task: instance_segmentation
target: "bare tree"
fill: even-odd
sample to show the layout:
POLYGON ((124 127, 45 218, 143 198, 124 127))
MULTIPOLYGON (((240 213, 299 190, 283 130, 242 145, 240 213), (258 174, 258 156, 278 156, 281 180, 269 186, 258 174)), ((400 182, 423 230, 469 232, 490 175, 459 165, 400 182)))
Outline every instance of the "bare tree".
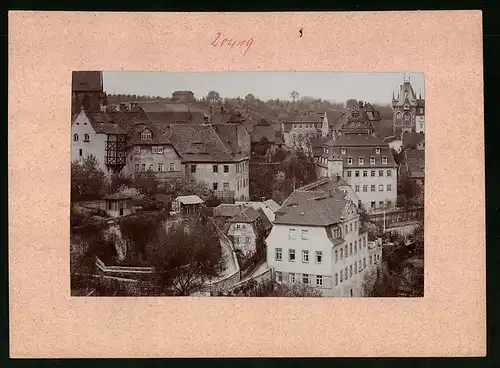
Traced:
POLYGON ((294 103, 299 99, 299 94, 298 92, 294 90, 294 91, 291 92, 290 95, 294 103))

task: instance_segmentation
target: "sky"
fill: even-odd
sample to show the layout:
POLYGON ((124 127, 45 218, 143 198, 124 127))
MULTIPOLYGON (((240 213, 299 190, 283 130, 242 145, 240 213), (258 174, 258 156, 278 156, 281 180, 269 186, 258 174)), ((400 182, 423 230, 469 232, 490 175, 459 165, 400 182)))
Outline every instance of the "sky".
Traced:
POLYGON ((172 92, 179 90, 191 90, 197 99, 207 95, 209 91, 216 90, 222 98, 243 98, 248 94, 252 94, 256 97, 265 101, 269 99, 291 99, 290 94, 294 89, 302 97, 306 96, 342 102, 352 98, 373 103, 391 103, 392 91, 396 91, 403 82, 404 77, 409 78, 412 85, 417 95, 421 92, 424 99, 424 73, 357 73, 335 72, 196 72, 103 72, 103 82, 105 91, 109 94, 114 93, 171 97, 172 92))

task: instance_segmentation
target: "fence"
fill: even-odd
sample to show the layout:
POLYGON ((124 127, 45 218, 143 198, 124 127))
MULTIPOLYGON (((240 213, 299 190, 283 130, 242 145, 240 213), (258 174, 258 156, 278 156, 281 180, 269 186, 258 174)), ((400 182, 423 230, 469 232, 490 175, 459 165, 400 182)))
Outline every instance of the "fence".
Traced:
POLYGON ((401 223, 413 221, 422 221, 424 213, 424 208, 413 208, 415 209, 401 210, 392 210, 388 211, 369 214, 369 219, 374 222, 382 224, 385 217, 385 227, 397 226, 401 223))
POLYGON ((110 276, 133 280, 138 281, 152 280, 156 274, 154 267, 136 267, 114 266, 107 266, 97 257, 95 257, 95 263, 97 270, 106 276, 110 276))

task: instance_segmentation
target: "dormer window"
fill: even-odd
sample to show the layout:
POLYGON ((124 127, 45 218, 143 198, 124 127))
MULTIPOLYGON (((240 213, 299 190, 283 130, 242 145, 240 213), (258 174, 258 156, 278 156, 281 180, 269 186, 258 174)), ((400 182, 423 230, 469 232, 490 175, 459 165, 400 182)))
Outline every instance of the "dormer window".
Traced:
POLYGON ((84 136, 84 140, 85 142, 89 142, 90 140, 89 134, 85 134, 84 136))
POLYGON ((364 158, 363 157, 359 157, 358 162, 359 160, 359 165, 363 165, 364 163, 364 158))
POLYGON ((346 154, 346 149, 345 148, 341 148, 341 154, 344 155, 346 154))
POLYGON ((77 142, 79 139, 79 138, 78 134, 74 134, 73 137, 73 141, 77 142))
POLYGON ((352 159, 350 156, 347 160, 347 164, 349 165, 352 165, 352 159))
POLYGON ((141 153, 141 149, 140 146, 134 146, 134 152, 135 154, 139 154, 141 153))
POLYGON ((151 140, 152 138, 152 136, 151 131, 147 130, 145 130, 141 133, 140 138, 142 140, 151 140))
POLYGON ((380 154, 381 151, 380 148, 377 147, 375 150, 376 155, 377 154, 380 154))
POLYGON ((388 163, 387 158, 388 157, 382 157, 382 164, 387 164, 388 163))
POLYGON ((370 157, 370 163, 371 165, 375 164, 375 157, 370 157))

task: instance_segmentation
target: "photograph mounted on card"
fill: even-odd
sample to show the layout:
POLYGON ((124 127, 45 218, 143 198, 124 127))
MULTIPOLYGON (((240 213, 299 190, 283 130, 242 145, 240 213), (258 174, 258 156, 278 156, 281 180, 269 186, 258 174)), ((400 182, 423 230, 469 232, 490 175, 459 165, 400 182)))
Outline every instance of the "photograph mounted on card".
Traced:
POLYGON ((10 355, 15 358, 142 357, 289 357, 480 356, 485 354, 485 223, 482 43, 481 11, 421 11, 417 12, 210 13, 9 12, 9 281, 10 355))

